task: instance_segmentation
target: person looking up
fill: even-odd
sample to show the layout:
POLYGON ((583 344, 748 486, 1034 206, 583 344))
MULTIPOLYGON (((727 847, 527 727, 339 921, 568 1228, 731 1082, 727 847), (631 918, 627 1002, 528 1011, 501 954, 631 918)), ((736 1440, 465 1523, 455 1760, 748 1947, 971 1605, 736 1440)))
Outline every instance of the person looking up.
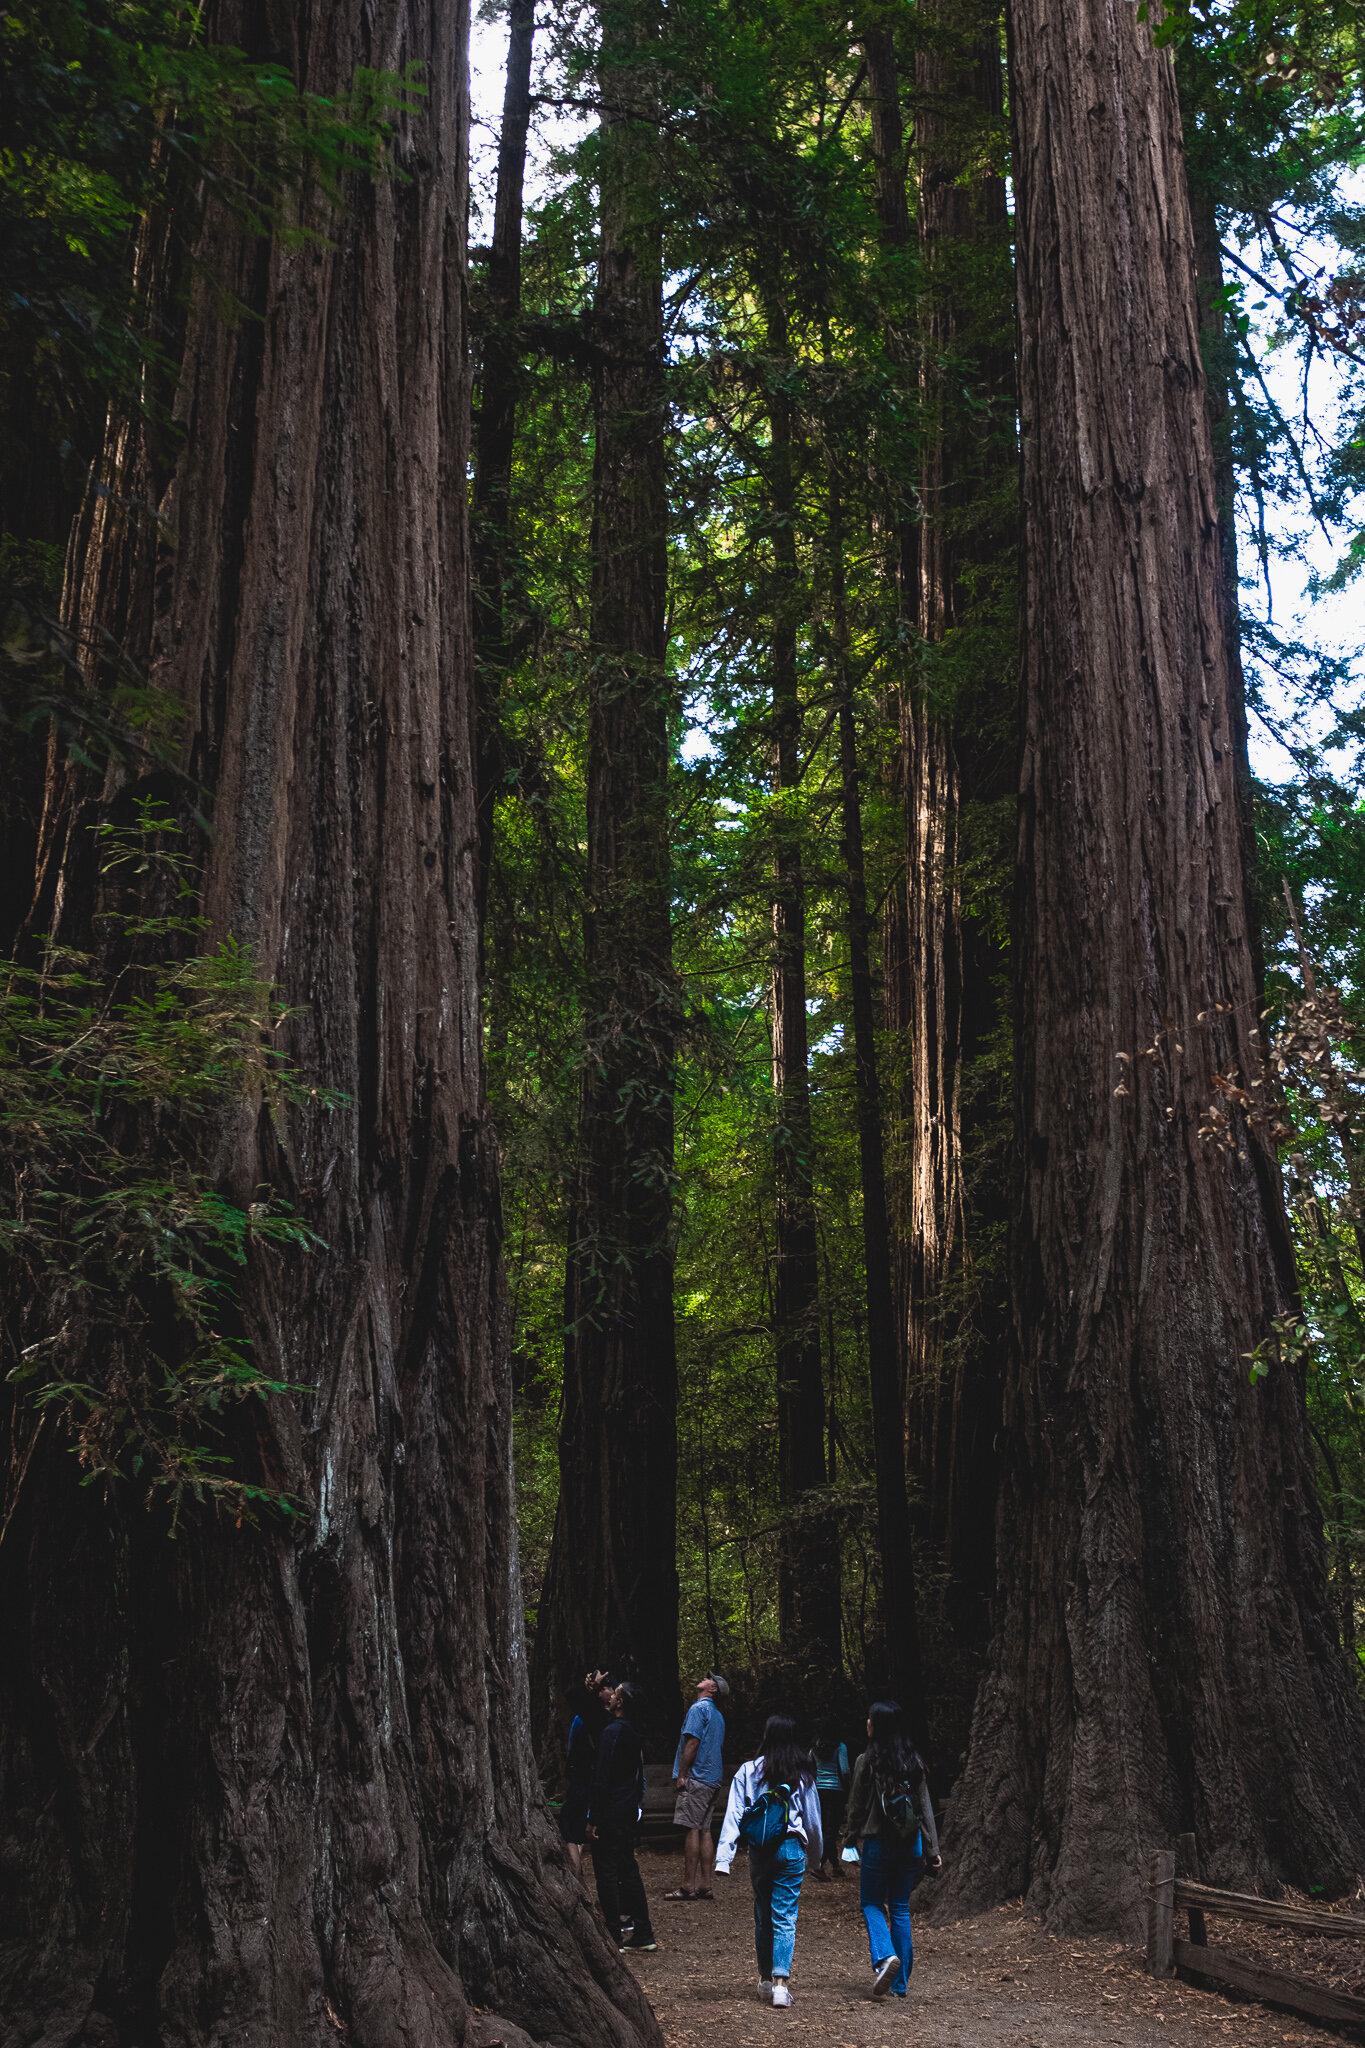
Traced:
POLYGON ((618 1682, 599 1669, 588 1673, 577 1696, 568 1734, 566 1764, 567 1789, 558 1815, 558 1827, 576 1874, 582 1876, 582 1856, 599 1739, 610 1715, 605 1700, 618 1682))
POLYGON ((618 1947, 652 1951, 656 1948, 647 1899, 636 1860, 634 1843, 642 1808, 644 1785, 643 1751, 636 1724, 641 1698, 638 1688, 624 1681, 607 1696, 611 1717, 599 1738, 586 1831, 593 1853, 598 1896, 609 1934, 618 1947), (622 1938, 622 1910, 634 1927, 629 1937, 622 1938))
POLYGON ((697 1696, 684 1718, 673 1768, 676 1795, 674 1825, 684 1829, 684 1869, 681 1887, 664 1895, 675 1900, 712 1900, 715 1859, 712 1818, 723 1775, 722 1753, 726 1725, 717 1701, 730 1695, 728 1684, 719 1672, 709 1672, 697 1682, 697 1696))
POLYGON ((799 1747, 795 1723, 788 1716, 772 1715, 765 1725, 761 1755, 742 1765, 732 1782, 714 1867, 728 1875, 739 1840, 747 1841, 753 1898, 759 1996, 781 2009, 792 2006, 790 1987, 800 1889, 808 1861, 818 1866, 823 1854, 819 1801, 807 1753, 799 1747))
POLYGON ((891 1700, 872 1703, 867 1720, 868 1745, 855 1764, 846 1817, 846 1840, 860 1846, 860 1901, 867 1929, 873 1970, 872 1996, 880 1998, 888 1988, 905 1997, 914 1960, 908 1900, 923 1870, 939 1871, 942 1861, 923 1762, 911 1741, 901 1707, 891 1700))

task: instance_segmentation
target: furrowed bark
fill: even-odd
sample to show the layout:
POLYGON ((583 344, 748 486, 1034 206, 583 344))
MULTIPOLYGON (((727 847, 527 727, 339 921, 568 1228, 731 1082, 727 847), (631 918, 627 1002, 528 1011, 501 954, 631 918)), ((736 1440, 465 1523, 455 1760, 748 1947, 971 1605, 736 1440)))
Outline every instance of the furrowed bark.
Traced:
POLYGON ((1009 358, 981 345, 982 309, 1006 220, 1003 179, 973 170, 973 158, 1004 106, 997 16, 957 0, 940 0, 922 17, 936 33, 916 54, 914 154, 919 186, 917 229, 922 275, 919 315, 919 370, 923 447, 915 591, 919 668, 902 701, 910 1013, 905 1022, 909 1060, 904 1281, 907 1415, 911 1465, 920 1484, 926 1531, 949 1575, 949 1618, 967 1640, 983 1644, 994 1575, 991 1505, 999 1478, 996 1451, 1007 1315, 1003 1288, 976 1279, 973 1238, 1003 1224, 1002 1195, 978 1160, 974 1183, 967 1160, 971 1126, 1004 1111, 1001 1089, 983 1085, 978 1064, 998 1022, 1000 951, 971 919, 961 897, 964 812, 1005 793, 1018 769, 1010 717, 992 697, 993 677, 974 673, 959 648, 983 599, 972 578, 999 556, 1003 541, 983 503, 1000 469, 1002 435, 989 409, 1012 385, 1009 358), (964 404, 963 384, 970 377, 978 410, 964 404))
MULTIPOLYGON (((812 1654, 828 1673, 841 1668, 840 1554, 837 1527, 829 1515, 798 1511, 828 1479, 824 1440, 825 1408, 819 1318, 819 1271, 808 1062, 805 887, 800 817, 794 808, 801 779, 800 748, 802 720, 797 667, 797 620, 801 594, 794 518, 793 409, 789 395, 779 387, 770 397, 770 491, 776 600, 771 650, 775 812, 773 872, 772 1059, 776 1116, 773 1296, 781 1500, 789 1514, 779 1546, 779 1627, 785 1651, 812 1654)), ((768 312, 767 342, 775 364, 786 364, 790 347, 785 312, 775 303, 768 312)))
POLYGON ((1056 1927, 1138 1927, 1147 1854, 1192 1829, 1206 1878, 1251 1890, 1282 1876, 1332 1892, 1349 1888, 1365 1854, 1365 1783, 1358 1712, 1326 1604, 1323 1544, 1300 1375, 1287 1367, 1252 1385, 1246 1356, 1293 1301, 1294 1273, 1274 1159, 1235 1109, 1226 1148, 1199 1135, 1219 1075, 1252 1083, 1260 1068, 1254 961, 1243 876, 1219 515, 1199 348, 1194 258, 1173 67, 1132 8, 1015 0, 1010 14, 1026 537, 1025 738, 1020 824, 1018 1102, 1024 1181, 1015 1252, 1016 1351, 1009 1371, 999 1544, 1000 1622, 951 1819, 954 1909, 1023 1891, 1056 1927))
POLYGON ((188 1512, 175 1542, 136 1494, 110 1500, 84 1488, 58 1429, 8 1407, 0 1562, 0 1778, 4 1782, 0 2002, 8 2042, 434 2048, 499 2039, 633 2048, 660 2035, 567 1866, 540 1796, 531 1755, 514 1529, 496 1153, 484 1116, 477 976, 473 687, 465 494, 466 13, 416 0, 311 0, 285 17, 255 5, 213 14, 210 32, 293 63, 304 89, 334 97, 362 65, 421 69, 425 92, 393 139, 406 179, 354 187, 339 218, 316 205, 317 240, 259 245, 212 209, 199 246, 175 410, 185 438, 155 525, 127 525, 117 493, 98 503, 79 585, 85 622, 112 630, 186 710, 184 764, 216 791, 202 898, 212 937, 234 936, 296 1009, 282 1037, 306 1084, 341 1097, 336 1109, 248 1105, 219 1132, 214 1172, 243 1205, 267 1184, 315 1228, 326 1246, 302 1260, 253 1249, 239 1297, 256 1361, 303 1391, 242 1414, 235 1447, 249 1469, 306 1506, 298 1534, 271 1517, 252 1529, 188 1512), (220 318, 224 289, 253 317, 220 318))
POLYGON ((842 832, 862 1208, 869 1380, 871 1399, 886 1680, 918 1731, 925 1726, 925 1699, 920 1655, 913 1537, 908 1498, 893 1298, 884 1154, 857 737, 848 656, 849 638, 843 552, 842 511, 838 481, 831 475, 827 492, 835 692, 838 715, 842 832))
POLYGON ((668 801, 670 686, 665 667, 666 503, 661 242, 642 11, 626 2, 602 14, 599 271, 594 317, 597 339, 588 781, 588 903, 584 919, 585 1005, 577 1187, 568 1258, 559 1498, 535 1647, 537 1736, 549 1752, 562 1738, 563 1698, 598 1662, 637 1677, 644 1687, 647 1742, 670 1753, 678 1715, 676 1521, 676 1374, 672 1225, 675 987, 671 953, 668 801))
MULTIPOLYGON (((895 1322, 906 1450, 916 1485, 915 1527, 947 1569, 944 1617, 954 1642, 981 1644, 994 1574, 992 1522, 1002 1309, 974 1273, 969 1229, 990 1230, 994 1188, 968 1187, 962 1107, 966 1083, 970 1118, 990 1120, 993 1098, 970 1075, 995 1022, 994 951, 965 918, 958 879, 964 804, 997 794, 1009 766, 993 733, 1001 722, 988 678, 975 676, 949 643, 972 618, 964 581, 1001 543, 974 505, 989 482, 992 432, 962 404, 962 385, 970 377, 979 398, 1008 383, 1008 364, 980 357, 983 258, 1004 217, 1000 180, 967 175, 985 125, 1000 113, 1000 66, 981 13, 940 5, 920 15, 932 33, 915 57, 913 163, 919 186, 915 227, 906 202, 913 155, 905 134, 900 68, 889 31, 865 36, 882 249, 903 269, 888 335, 907 380, 918 387, 920 427, 916 510, 901 513, 895 551, 899 608, 908 655, 892 709, 901 735, 894 783, 904 816, 905 884, 893 891, 885 926, 884 999, 888 1034, 888 1176, 895 1322)), ((935 1706, 951 1717, 948 1693, 940 1683, 935 1706)), ((940 1726, 938 1736, 956 1746, 961 1735, 940 1726)))

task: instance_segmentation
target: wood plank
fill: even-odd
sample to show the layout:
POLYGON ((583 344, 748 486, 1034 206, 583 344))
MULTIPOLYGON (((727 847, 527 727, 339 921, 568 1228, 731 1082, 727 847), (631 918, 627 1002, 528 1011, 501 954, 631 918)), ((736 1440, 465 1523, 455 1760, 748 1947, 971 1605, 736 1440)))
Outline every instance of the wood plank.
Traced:
POLYGON ((1311 2019, 1323 2019, 1360 2026, 1365 2025, 1365 1999, 1315 1983, 1307 1978, 1255 1964, 1219 1946, 1201 1946, 1175 1938, 1174 1959, 1179 1976, 1242 1990, 1260 2001, 1311 2019))
POLYGON ((1267 1924, 1353 1939, 1365 1939, 1365 1918, 1355 1915, 1331 1913, 1321 1908, 1296 1906, 1213 1888, 1177 1878, 1175 1888, 1175 1907, 1201 1909, 1205 1912, 1238 1917, 1267 1924))
POLYGON ((1149 1973, 1162 1978, 1169 1976, 1172 1968, 1173 1914, 1173 1898, 1175 1887, 1175 1854, 1169 1850, 1152 1851, 1149 1866, 1147 1942, 1146 1960, 1149 1973))
MULTIPOLYGON (((1186 1879, 1197 1883, 1200 1878, 1196 1839, 1192 1831, 1178 1835, 1176 1845, 1177 1867, 1177 1879, 1186 1879)), ((1203 1945, 1208 1939, 1204 1912, 1197 1908, 1188 1908, 1190 1942, 1203 1945)))

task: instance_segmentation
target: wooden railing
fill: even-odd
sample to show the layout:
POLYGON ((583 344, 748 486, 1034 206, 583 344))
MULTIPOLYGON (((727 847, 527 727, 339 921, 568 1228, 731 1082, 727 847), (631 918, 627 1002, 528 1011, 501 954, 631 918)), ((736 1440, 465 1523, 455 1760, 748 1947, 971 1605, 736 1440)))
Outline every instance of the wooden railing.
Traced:
POLYGON ((1159 1978, 1174 1973, 1185 1979, 1237 1990, 1301 2017, 1365 2026, 1365 1998, 1330 1987, 1307 1977, 1266 1967, 1206 1941, 1206 1915, 1219 1915, 1327 1936, 1365 1938, 1365 1918, 1285 1904, 1200 1884, 1193 1835, 1180 1836, 1177 1851, 1154 1851, 1149 1868, 1147 1966, 1159 1978), (1189 1914, 1189 1940, 1183 1940, 1173 1931, 1177 1911, 1189 1914))

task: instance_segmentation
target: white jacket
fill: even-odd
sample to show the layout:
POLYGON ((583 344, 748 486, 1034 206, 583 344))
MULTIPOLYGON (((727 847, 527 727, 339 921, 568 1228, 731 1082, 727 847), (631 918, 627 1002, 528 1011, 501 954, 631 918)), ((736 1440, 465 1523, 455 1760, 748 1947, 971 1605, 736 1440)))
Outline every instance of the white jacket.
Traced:
MULTIPOLYGON (((763 1788, 763 1757, 742 1764, 733 1778, 716 1853, 716 1869, 728 1874, 738 1845, 740 1818, 763 1788)), ((819 1797, 813 1781, 806 1781, 795 1791, 790 1806, 790 1831, 805 1847, 808 1863, 819 1865, 823 1849, 819 1797)))

